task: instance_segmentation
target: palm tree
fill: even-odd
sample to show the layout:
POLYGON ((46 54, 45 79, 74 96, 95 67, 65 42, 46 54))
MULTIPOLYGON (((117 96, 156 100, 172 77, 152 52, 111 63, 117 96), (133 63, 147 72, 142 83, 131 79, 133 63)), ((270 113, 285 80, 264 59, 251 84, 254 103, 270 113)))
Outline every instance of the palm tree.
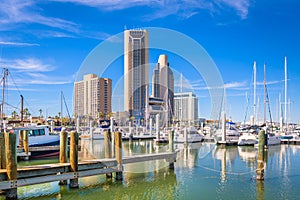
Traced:
POLYGON ((40 116, 38 117, 42 118, 42 109, 39 109, 40 116))
POLYGON ((12 114, 13 119, 15 119, 16 118, 17 112, 15 111, 13 111, 12 114))
POLYGON ((102 112, 99 112, 98 114, 100 119, 103 119, 104 115, 102 112))
POLYGON ((26 119, 29 119, 27 118, 31 115, 28 109, 29 108, 25 108, 23 111, 23 113, 26 119))
POLYGON ((110 113, 109 113, 106 115, 109 120, 111 116, 112 118, 113 114, 111 111, 110 113))

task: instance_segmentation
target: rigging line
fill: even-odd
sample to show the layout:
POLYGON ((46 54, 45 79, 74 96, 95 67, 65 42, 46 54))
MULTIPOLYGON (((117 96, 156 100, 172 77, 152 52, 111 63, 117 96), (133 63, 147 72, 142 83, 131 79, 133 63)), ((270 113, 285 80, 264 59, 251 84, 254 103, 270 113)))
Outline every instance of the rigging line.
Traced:
POLYGON ((18 110, 20 110, 20 108, 12 105, 5 102, 5 104, 9 106, 18 110))
POLYGON ((272 125, 272 120, 271 111, 269 99, 267 88, 266 86, 266 95, 268 106, 269 113, 270 117, 271 127, 272 125))
POLYGON ((19 89, 13 77, 12 72, 11 74, 9 70, 9 73, 13 83, 20 95, 22 95, 22 94, 19 89))

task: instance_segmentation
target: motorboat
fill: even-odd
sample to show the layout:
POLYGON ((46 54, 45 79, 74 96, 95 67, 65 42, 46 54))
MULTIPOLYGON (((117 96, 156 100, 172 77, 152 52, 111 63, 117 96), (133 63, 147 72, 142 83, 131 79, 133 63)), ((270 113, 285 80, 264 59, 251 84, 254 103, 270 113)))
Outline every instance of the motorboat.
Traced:
POLYGON ((180 129, 179 127, 179 129, 174 131, 174 142, 177 143, 191 143, 202 142, 204 138, 204 136, 198 132, 198 131, 195 127, 191 126, 186 128, 180 129))
POLYGON ((254 134, 249 132, 250 133, 244 133, 239 137, 238 141, 238 145, 241 146, 254 146, 257 142, 257 135, 254 134))
POLYGON ((51 134, 49 131, 49 127, 45 125, 41 125, 39 126, 33 126, 19 127, 13 128, 15 134, 17 135, 16 140, 16 144, 18 147, 22 147, 20 145, 21 131, 27 131, 28 135, 28 146, 31 147, 30 154, 30 158, 40 159, 43 158, 58 157, 59 155, 60 134, 51 134))
POLYGON ((59 145, 60 138, 59 134, 50 134, 49 129, 49 127, 45 125, 37 125, 39 126, 34 126, 18 127, 14 128, 14 132, 17 136, 17 147, 19 143, 20 130, 21 131, 27 131, 28 133, 28 139, 29 147, 46 146, 47 146, 59 145))
POLYGON ((223 140, 223 134, 222 129, 217 129, 215 136, 215 138, 214 138, 216 143, 219 144, 233 145, 237 145, 240 135, 239 131, 236 127, 235 123, 233 122, 227 122, 226 125, 226 138, 227 139, 223 140))

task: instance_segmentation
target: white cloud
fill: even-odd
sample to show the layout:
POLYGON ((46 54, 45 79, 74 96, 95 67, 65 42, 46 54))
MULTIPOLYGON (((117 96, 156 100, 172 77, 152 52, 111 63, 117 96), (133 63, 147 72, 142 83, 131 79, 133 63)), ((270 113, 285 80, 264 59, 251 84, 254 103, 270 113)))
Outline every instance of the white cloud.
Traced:
POLYGON ((247 18, 248 12, 248 10, 250 6, 250 0, 215 0, 215 2, 223 4, 232 8, 236 10, 239 16, 243 19, 247 18))
POLYGON ((237 89, 243 87, 244 87, 246 86, 246 82, 231 82, 233 83, 228 83, 224 84, 224 87, 227 89, 237 89))
MULTIPOLYGON (((285 80, 277 80, 273 81, 268 81, 267 80, 266 85, 272 85, 280 83, 281 83, 285 80)), ((257 85, 264 85, 264 82, 257 82, 257 85)))
POLYGON ((13 81, 16 85, 23 85, 21 86, 32 84, 39 84, 48 85, 53 84, 57 85, 62 84, 68 84, 72 83, 74 79, 74 75, 64 76, 59 76, 53 75, 50 73, 56 69, 57 68, 50 64, 46 64, 42 61, 38 59, 34 58, 28 58, 26 59, 4 60, 1 61, 0 65, 4 67, 9 69, 10 74, 13 81))
POLYGON ((0 23, 2 24, 2 28, 3 30, 6 25, 9 25, 7 29, 10 29, 12 24, 27 23, 35 23, 40 24, 51 27, 69 31, 72 32, 77 32, 78 30, 78 25, 70 21, 65 20, 58 18, 44 16, 40 13, 41 9, 40 9, 36 6, 37 2, 38 1, 30 0, 25 0, 27 1, 19 0, 3 0, 1 4, 0 5, 0 23))
POLYGON ((241 18, 244 19, 248 16, 248 9, 250 6, 250 0, 215 0, 211 1, 205 0, 184 0, 180 1, 160 0, 112 0, 51 0, 57 2, 65 2, 77 4, 91 7, 95 7, 100 9, 110 11, 117 10, 121 10, 133 7, 143 6, 153 8, 154 12, 146 15, 145 19, 151 20, 153 19, 162 18, 171 15, 177 15, 184 18, 188 18, 204 10, 207 10, 213 13, 223 9, 227 7, 234 9, 241 18))
POLYGON ((0 41, 0 45, 11 46, 39 46, 39 44, 33 43, 26 43, 18 42, 4 41, 0 41))
POLYGON ((29 72, 27 73, 34 72, 47 72, 51 71, 55 69, 56 68, 48 64, 43 63, 41 60, 34 58, 26 58, 28 59, 23 59, 7 60, 3 60, 2 62, 2 66, 7 66, 7 68, 15 70, 19 72, 29 72))

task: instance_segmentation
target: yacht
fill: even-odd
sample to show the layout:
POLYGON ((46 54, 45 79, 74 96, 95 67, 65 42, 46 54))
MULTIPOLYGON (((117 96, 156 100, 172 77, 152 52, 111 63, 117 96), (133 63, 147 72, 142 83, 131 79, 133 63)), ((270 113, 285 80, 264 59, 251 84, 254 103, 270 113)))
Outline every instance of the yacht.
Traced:
POLYGON ((241 146, 252 146, 256 144, 257 142, 257 135, 253 134, 254 133, 246 132, 248 133, 244 133, 239 137, 238 141, 238 145, 241 146))
POLYGON ((187 128, 175 130, 174 133, 174 142, 177 143, 185 143, 183 142, 191 143, 202 142, 204 138, 204 136, 197 131, 195 127, 192 126, 187 128), (186 131, 186 135, 185 137, 185 133, 186 131))
POLYGON ((214 138, 216 143, 219 144, 233 145, 237 145, 240 135, 239 131, 236 127, 235 123, 233 122, 227 122, 226 125, 226 139, 224 142, 222 136, 223 135, 222 130, 223 129, 219 129, 216 131, 215 138, 214 138))

